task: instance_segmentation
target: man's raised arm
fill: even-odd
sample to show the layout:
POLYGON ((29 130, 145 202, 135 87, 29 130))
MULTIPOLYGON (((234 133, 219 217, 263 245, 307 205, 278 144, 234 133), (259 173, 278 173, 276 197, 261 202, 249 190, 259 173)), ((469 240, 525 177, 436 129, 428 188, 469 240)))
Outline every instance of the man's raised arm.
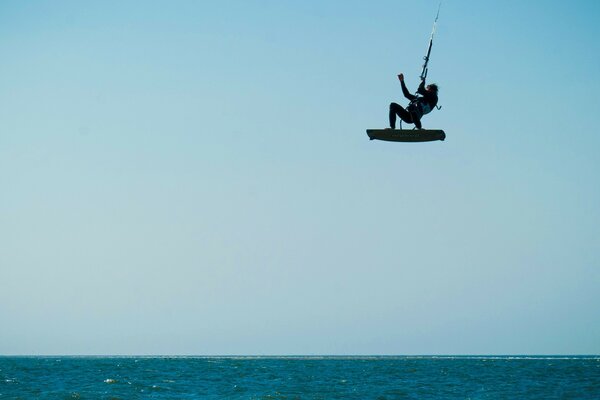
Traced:
POLYGON ((427 92, 425 88, 425 79, 423 79, 420 84, 417 90, 417 93, 424 95, 427 95, 427 92))
POLYGON ((408 99, 412 101, 413 100, 417 97, 416 96, 410 93, 406 87, 404 81, 404 77, 403 73, 399 73, 398 77, 400 81, 403 93, 404 96, 408 99))

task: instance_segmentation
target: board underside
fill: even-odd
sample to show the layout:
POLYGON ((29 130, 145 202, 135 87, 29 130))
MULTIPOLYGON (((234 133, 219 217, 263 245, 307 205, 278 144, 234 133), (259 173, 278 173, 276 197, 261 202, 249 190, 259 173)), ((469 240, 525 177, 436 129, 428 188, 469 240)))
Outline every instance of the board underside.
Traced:
POLYGON ((444 141, 446 136, 444 130, 409 130, 387 129, 368 129, 367 134, 371 140, 380 140, 398 142, 423 142, 440 140, 444 141))

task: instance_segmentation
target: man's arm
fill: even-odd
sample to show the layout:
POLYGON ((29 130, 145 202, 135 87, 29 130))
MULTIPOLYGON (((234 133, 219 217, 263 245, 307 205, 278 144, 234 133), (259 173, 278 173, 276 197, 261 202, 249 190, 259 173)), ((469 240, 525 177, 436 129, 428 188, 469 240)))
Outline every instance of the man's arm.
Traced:
POLYGON ((416 97, 416 96, 410 93, 405 85, 404 81, 404 77, 402 73, 398 75, 398 77, 400 81, 403 93, 404 96, 411 101, 417 98, 416 97))
POLYGON ((425 80, 422 80, 422 81, 418 88, 417 93, 421 94, 423 97, 429 104, 432 109, 437 105, 438 99, 437 95, 434 93, 430 92, 425 89, 425 80))
POLYGON ((418 93, 425 96, 428 94, 425 88, 425 80, 423 79, 417 90, 417 94, 418 93))

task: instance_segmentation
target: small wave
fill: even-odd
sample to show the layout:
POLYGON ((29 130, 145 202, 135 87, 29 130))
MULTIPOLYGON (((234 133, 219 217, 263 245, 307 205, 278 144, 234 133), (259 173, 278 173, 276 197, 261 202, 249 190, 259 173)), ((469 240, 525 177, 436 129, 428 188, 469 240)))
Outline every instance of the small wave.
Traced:
POLYGON ((117 380, 108 378, 109 379, 106 379, 102 382, 109 384, 113 384, 117 383, 117 380))

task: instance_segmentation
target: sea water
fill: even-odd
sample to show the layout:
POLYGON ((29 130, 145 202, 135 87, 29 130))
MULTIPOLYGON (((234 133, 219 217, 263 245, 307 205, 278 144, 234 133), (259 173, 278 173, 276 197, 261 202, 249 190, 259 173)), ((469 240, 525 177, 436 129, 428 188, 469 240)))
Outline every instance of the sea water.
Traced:
POLYGON ((491 357, 0 357, 0 399, 379 399, 600 399, 600 357, 491 357))

